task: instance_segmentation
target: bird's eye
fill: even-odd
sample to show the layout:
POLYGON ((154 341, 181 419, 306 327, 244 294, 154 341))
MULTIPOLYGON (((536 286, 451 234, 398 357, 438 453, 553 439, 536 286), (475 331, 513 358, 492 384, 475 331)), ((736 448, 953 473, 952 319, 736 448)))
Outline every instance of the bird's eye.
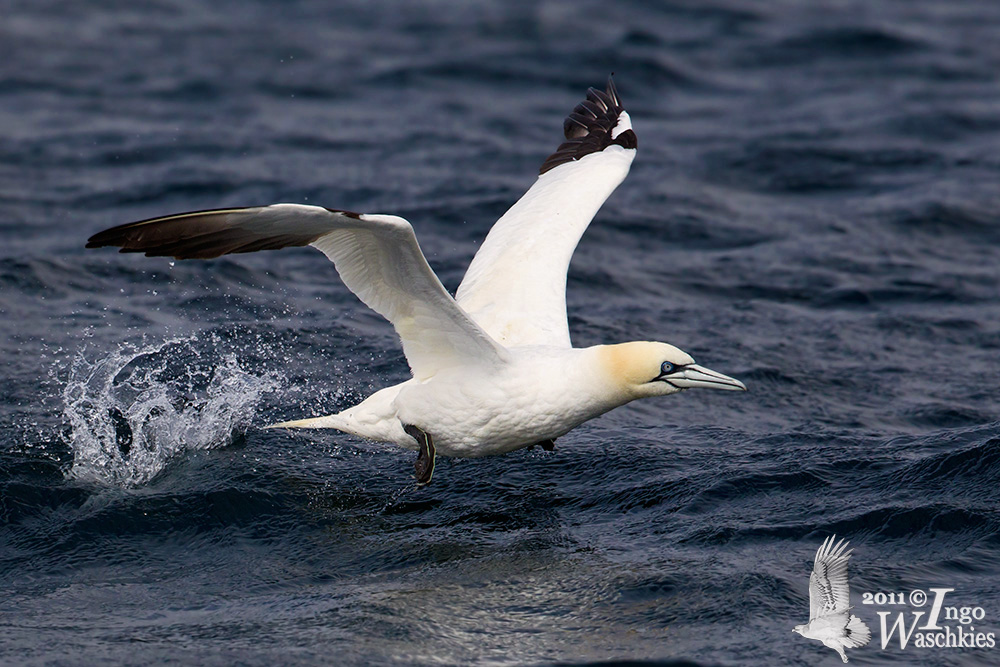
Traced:
POLYGON ((672 363, 668 361, 664 361, 661 366, 661 375, 665 375, 673 372, 675 367, 672 363))

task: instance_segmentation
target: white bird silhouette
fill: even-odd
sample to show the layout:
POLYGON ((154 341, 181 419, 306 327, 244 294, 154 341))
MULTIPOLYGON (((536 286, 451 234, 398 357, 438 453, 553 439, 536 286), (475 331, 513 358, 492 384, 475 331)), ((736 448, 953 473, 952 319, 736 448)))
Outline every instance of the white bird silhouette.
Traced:
POLYGON ((636 151, 637 139, 611 79, 605 91, 592 89, 564 122, 565 141, 543 164, 535 184, 495 224, 475 256, 454 298, 446 291, 423 256, 410 223, 399 217, 289 204, 183 213, 114 227, 90 237, 87 247, 118 246, 122 251, 184 259, 310 245, 331 259, 347 288, 396 327, 413 379, 378 391, 359 404, 336 414, 273 425, 286 428, 331 428, 420 451, 415 465, 418 484, 430 482, 436 454, 463 458, 499 454, 535 444, 551 449, 554 439, 590 419, 634 399, 671 394, 693 386, 745 391, 742 382, 697 365, 687 353, 666 343, 636 342, 579 349, 571 347, 565 300, 567 272, 574 249, 598 209, 627 174, 636 151))
POLYGON ((835 534, 826 539, 816 553, 813 570, 810 576, 810 623, 795 626, 792 630, 807 638, 818 640, 828 647, 837 651, 844 663, 849 662, 844 649, 866 646, 871 638, 871 631, 859 617, 850 614, 850 594, 848 580, 848 562, 853 550, 844 552, 848 544, 842 539, 834 545, 835 534))

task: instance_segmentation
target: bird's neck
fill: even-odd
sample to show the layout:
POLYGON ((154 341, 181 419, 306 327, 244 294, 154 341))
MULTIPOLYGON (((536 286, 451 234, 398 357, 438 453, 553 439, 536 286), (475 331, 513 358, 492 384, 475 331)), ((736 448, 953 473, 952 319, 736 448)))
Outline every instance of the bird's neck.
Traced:
POLYGON ((599 388, 598 394, 602 401, 610 405, 609 409, 623 405, 642 396, 637 392, 634 377, 638 371, 640 350, 632 342, 623 344, 599 345, 587 349, 596 384, 599 388))

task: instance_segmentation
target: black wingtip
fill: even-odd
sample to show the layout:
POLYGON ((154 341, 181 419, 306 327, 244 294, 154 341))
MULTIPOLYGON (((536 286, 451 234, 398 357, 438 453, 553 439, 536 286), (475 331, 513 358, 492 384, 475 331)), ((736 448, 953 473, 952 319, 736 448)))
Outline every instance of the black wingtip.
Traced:
POLYGON ((97 233, 88 238, 84 248, 91 249, 112 246, 120 246, 120 225, 97 233))
POLYGON ((620 107, 621 103, 613 80, 614 72, 609 75, 606 86, 606 92, 612 100, 615 105, 620 107))
POLYGON ((542 164, 538 174, 543 174, 560 165, 578 160, 589 154, 602 151, 609 146, 618 145, 629 150, 638 147, 635 133, 630 129, 620 133, 615 137, 611 136, 624 109, 621 99, 613 80, 613 71, 608 78, 606 89, 602 91, 592 87, 588 89, 586 99, 577 105, 564 121, 563 129, 566 140, 542 164))
MULTIPOLYGON (((172 257, 176 259, 212 259, 225 255, 308 245, 327 229, 323 224, 300 226, 284 229, 271 224, 254 223, 254 216, 273 207, 242 207, 236 208, 202 210, 133 222, 106 229, 90 237, 85 248, 119 247, 119 253, 143 253, 149 257, 172 257)), ((327 209, 331 212, 358 219, 361 214, 327 209)))

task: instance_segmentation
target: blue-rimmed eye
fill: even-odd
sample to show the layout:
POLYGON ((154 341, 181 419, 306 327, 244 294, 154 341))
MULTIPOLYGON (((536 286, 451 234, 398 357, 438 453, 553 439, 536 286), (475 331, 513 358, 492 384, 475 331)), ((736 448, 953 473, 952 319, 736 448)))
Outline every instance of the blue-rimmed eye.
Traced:
POLYGON ((676 367, 670 362, 666 361, 661 364, 661 374, 664 375, 672 373, 676 367))

